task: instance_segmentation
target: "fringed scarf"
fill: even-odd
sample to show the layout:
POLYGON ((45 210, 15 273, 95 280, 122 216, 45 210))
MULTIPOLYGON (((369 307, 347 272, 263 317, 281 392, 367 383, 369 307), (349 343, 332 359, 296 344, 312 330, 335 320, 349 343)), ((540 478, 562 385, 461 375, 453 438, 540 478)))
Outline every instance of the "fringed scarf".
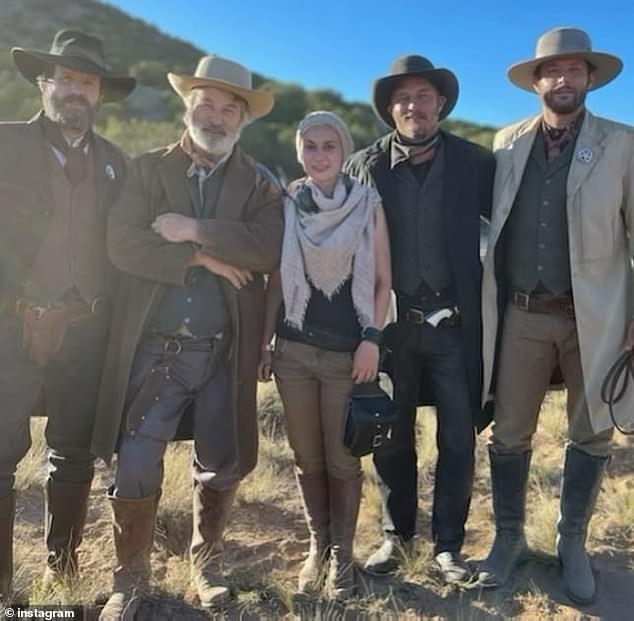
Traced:
POLYGON ((352 274, 352 300, 361 326, 372 325, 374 321, 374 297, 375 277, 374 254, 374 212, 380 201, 377 191, 353 181, 348 191, 344 179, 341 175, 335 186, 332 198, 326 197, 311 179, 304 179, 291 185, 285 204, 285 229, 282 252, 281 269, 282 288, 286 312, 286 323, 302 331, 305 314, 311 294, 310 283, 330 300, 352 274), (306 210, 296 198, 298 194, 305 192, 307 187, 318 210, 306 210))

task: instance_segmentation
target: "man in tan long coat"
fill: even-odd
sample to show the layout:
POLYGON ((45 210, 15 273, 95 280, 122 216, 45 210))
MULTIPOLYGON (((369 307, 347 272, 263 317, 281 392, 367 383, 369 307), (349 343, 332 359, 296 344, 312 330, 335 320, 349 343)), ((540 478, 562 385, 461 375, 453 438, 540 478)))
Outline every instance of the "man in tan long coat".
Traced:
POLYGON ((170 83, 186 102, 185 133, 178 144, 141 155, 132 165, 130 177, 109 219, 108 249, 113 263, 127 275, 117 303, 93 440, 94 453, 109 462, 118 442, 117 475, 110 493, 117 563, 114 574, 114 592, 102 613, 101 619, 132 618, 150 571, 149 561, 155 516, 163 475, 163 456, 168 442, 180 436, 185 419, 193 425, 194 453, 193 535, 191 548, 192 580, 204 607, 224 603, 230 594, 221 577, 218 556, 222 549, 222 533, 240 480, 255 467, 257 447, 256 410, 256 379, 263 318, 263 275, 278 264, 283 226, 281 191, 268 171, 240 150, 236 143, 244 124, 268 113, 274 104, 271 94, 251 89, 251 74, 241 65, 217 56, 202 57, 194 76, 169 74, 170 83))
MULTIPOLYGON (((494 148, 497 164, 491 229, 483 279, 484 385, 494 393, 495 413, 490 455, 496 531, 494 544, 480 571, 479 582, 483 587, 504 584, 526 550, 523 531, 527 477, 539 409, 554 371, 558 366, 568 391, 568 437, 563 474, 557 544, 566 593, 579 604, 591 603, 597 589, 584 542, 609 454, 613 425, 607 408, 600 398, 601 380, 622 351, 633 344, 631 321, 634 313, 630 248, 634 210, 634 132, 632 128, 593 116, 584 106, 586 92, 604 85, 620 73, 622 62, 612 55, 592 51, 589 36, 581 30, 561 28, 545 33, 538 41, 535 59, 513 65, 508 76, 515 85, 538 94, 542 103, 541 115, 502 130, 495 138, 494 148)), ((619 411, 624 422, 634 414, 634 393, 629 393, 619 411)))

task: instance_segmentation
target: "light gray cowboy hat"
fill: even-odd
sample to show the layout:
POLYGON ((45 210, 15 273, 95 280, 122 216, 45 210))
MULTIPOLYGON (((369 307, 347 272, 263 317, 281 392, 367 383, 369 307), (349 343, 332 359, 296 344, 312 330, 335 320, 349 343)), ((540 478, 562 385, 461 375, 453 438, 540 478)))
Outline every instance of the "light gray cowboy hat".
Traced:
POLYGON ((372 92, 372 103, 375 114, 390 127, 395 128, 394 120, 388 109, 394 88, 401 79, 407 77, 418 77, 423 78, 433 84, 446 101, 439 115, 440 121, 448 116, 457 102, 459 90, 457 78, 450 70, 442 68, 435 68, 429 59, 418 55, 406 55, 397 58, 391 65, 389 75, 375 80, 372 92))
POLYGON ((583 59, 592 64, 595 69, 594 74, 594 82, 589 90, 594 90, 606 84, 612 80, 621 72, 623 65, 622 61, 616 56, 606 53, 593 51, 589 34, 579 29, 563 27, 551 30, 541 35, 537 42, 535 55, 533 59, 516 63, 510 66, 507 72, 510 81, 518 87, 531 92, 535 73, 539 65, 546 61, 561 57, 572 56, 583 59))
POLYGON ((11 50, 13 61, 20 72, 30 83, 37 84, 37 80, 48 68, 58 65, 73 70, 99 76, 101 81, 101 91, 105 102, 117 101, 126 97, 136 87, 136 80, 130 77, 117 75, 109 69, 105 62, 102 41, 96 37, 72 30, 60 30, 55 36, 49 52, 15 47, 11 50))
POLYGON ((247 102, 250 118, 255 119, 264 116, 270 112, 275 101, 272 94, 262 90, 252 89, 252 75, 245 67, 235 62, 215 55, 201 57, 194 75, 168 73, 168 79, 172 87, 185 100, 193 88, 202 87, 216 87, 236 94, 247 102))

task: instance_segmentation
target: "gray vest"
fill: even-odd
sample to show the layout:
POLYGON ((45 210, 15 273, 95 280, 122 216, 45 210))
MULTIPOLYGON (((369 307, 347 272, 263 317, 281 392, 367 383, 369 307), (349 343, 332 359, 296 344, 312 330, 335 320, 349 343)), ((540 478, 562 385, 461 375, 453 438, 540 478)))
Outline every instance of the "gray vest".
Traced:
POLYGON ((47 233, 37 253, 28 275, 24 293, 28 298, 43 302, 55 302, 71 289, 75 288, 86 302, 92 302, 96 297, 105 295, 107 275, 110 268, 105 245, 105 215, 99 212, 96 193, 94 157, 89 152, 87 171, 81 183, 74 188, 68 181, 61 164, 53 151, 49 148, 49 169, 41 172, 50 176, 51 197, 53 212, 47 233))
POLYGON ((566 208, 566 188, 569 169, 576 143, 572 140, 560 155, 551 164, 546 161, 542 132, 539 131, 534 142, 507 225, 506 252, 506 273, 512 287, 529 293, 544 288, 555 294, 562 294, 571 290, 568 232, 566 208))
POLYGON ((418 292, 422 282, 434 291, 440 291, 452 285, 452 279, 444 231, 442 207, 443 193, 444 149, 441 142, 433 159, 429 170, 422 184, 408 163, 398 164, 395 169, 397 192, 397 209, 393 219, 396 229, 393 239, 399 241, 392 249, 394 286, 395 292, 412 296, 418 292))

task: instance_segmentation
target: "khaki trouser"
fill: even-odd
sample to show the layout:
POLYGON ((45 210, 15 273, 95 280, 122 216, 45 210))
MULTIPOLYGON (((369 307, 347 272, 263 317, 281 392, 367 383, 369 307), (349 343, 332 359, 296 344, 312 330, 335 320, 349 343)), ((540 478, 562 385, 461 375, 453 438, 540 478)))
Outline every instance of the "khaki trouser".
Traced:
POLYGON ((331 476, 341 479, 354 479, 361 475, 360 460, 352 456, 343 445, 343 424, 353 383, 351 379, 352 354, 329 351, 305 344, 278 338, 273 358, 273 369, 285 412, 289 442, 294 453, 296 464, 301 474, 315 474, 326 472, 331 476))
POLYGON ((579 346, 575 320, 564 315, 527 312, 510 303, 506 307, 498 365, 498 375, 495 396, 495 414, 492 443, 496 451, 504 453, 519 453, 528 450, 537 426, 539 412, 554 369, 559 365, 567 390, 568 439, 570 443, 589 455, 604 456, 609 454, 613 429, 597 433, 591 427, 585 394, 579 346))

